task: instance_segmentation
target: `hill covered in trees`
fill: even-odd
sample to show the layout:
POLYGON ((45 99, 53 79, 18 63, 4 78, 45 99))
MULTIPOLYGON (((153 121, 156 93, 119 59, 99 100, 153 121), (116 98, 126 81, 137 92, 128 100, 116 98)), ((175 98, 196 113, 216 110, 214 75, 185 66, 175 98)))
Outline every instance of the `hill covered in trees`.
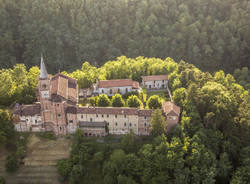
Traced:
POLYGON ((170 56, 177 61, 184 60, 189 62, 206 71, 215 71, 219 68, 232 73, 235 68, 250 67, 250 38, 249 34, 250 4, 248 0, 149 0, 54 0, 1 0, 0 5, 0 28, 1 32, 0 43, 0 68, 7 68, 12 67, 18 63, 24 63, 29 68, 37 63, 42 52, 47 62, 49 72, 54 73, 60 70, 72 71, 81 66, 82 61, 90 61, 91 65, 100 66, 107 60, 111 60, 121 55, 125 55, 129 57, 136 57, 140 56, 165 58, 170 56))
MULTIPOLYGON (((77 79, 80 87, 88 87, 97 79, 108 79, 131 78, 140 82, 142 75, 161 74, 169 74, 169 87, 172 92, 172 98, 182 109, 180 124, 175 127, 169 135, 153 135, 149 137, 139 138, 130 133, 117 142, 113 139, 102 142, 95 142, 87 140, 78 131, 75 136, 72 148, 71 157, 58 163, 58 171, 69 183, 80 183, 84 181, 91 183, 117 183, 121 184, 178 183, 209 183, 228 184, 249 183, 250 125, 250 98, 249 91, 236 82, 234 77, 230 74, 226 74, 221 70, 213 74, 201 71, 196 67, 183 61, 177 63, 171 58, 164 59, 138 57, 134 59, 122 56, 113 61, 108 61, 103 66, 98 68, 85 62, 81 68, 71 73, 63 72, 77 79)), ((0 70, 0 99, 1 105, 9 105, 16 102, 23 103, 29 103, 35 100, 35 92, 39 70, 36 66, 27 71, 24 65, 17 64, 13 69, 0 70)), ((14 127, 7 122, 4 113, 0 114, 0 142, 5 145, 8 138, 8 134, 14 127)), ((243 80, 240 76, 236 71, 236 76, 243 80)), ((156 117, 157 121, 162 117, 156 117)))

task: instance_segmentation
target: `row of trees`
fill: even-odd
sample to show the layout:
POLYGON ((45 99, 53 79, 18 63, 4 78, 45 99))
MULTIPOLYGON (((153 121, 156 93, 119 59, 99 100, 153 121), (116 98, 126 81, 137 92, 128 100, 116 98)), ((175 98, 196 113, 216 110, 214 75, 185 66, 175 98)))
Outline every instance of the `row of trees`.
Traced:
POLYGON ((1 22, 0 27, 1 32, 0 45, 0 67, 11 67, 18 63, 24 63, 29 67, 39 63, 39 58, 42 52, 48 64, 49 72, 56 72, 60 69, 71 71, 79 67, 82 61, 90 61, 95 66, 104 64, 107 60, 111 60, 121 55, 132 57, 144 56, 165 58, 171 57, 178 61, 182 59, 189 61, 205 70, 215 71, 218 67, 232 73, 234 69, 249 66, 249 50, 250 42, 249 31, 250 27, 249 22, 250 17, 248 0, 222 0, 218 1, 214 0, 205 1, 199 0, 170 0, 166 1, 158 0, 77 0, 73 1, 65 0, 16 0, 0 1, 0 18, 1 22))
POLYGON ((118 94, 113 95, 111 99, 105 94, 101 94, 98 96, 89 98, 89 101, 92 106, 105 107, 111 106, 114 107, 131 107, 138 108, 142 107, 152 109, 156 109, 161 108, 162 100, 158 95, 154 95, 149 97, 147 101, 144 101, 143 96, 147 96, 141 92, 141 93, 137 93, 137 95, 133 95, 132 93, 131 95, 125 94, 128 95, 127 98, 128 99, 124 99, 121 94, 117 93, 118 94))

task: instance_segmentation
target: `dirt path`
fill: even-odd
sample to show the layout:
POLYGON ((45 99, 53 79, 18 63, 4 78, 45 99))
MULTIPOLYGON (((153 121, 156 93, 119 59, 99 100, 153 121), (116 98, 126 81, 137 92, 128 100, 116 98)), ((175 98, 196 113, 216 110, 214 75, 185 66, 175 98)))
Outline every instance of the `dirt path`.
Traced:
POLYGON ((34 135, 30 135, 27 147, 27 155, 24 161, 24 165, 20 166, 19 170, 13 174, 6 174, 5 172, 4 165, 5 157, 0 155, 0 177, 1 175, 5 176, 6 182, 8 184, 59 184, 59 176, 56 168, 56 164, 59 159, 68 158, 70 153, 71 144, 71 140, 61 138, 57 140, 45 140, 38 137, 34 135))

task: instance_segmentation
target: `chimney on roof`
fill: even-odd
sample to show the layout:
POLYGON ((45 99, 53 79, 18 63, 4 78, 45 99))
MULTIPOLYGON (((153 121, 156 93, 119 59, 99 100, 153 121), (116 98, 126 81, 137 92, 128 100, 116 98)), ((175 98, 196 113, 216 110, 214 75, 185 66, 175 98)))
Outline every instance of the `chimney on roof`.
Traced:
POLYGON ((48 74, 44 63, 42 55, 41 56, 40 70, 40 77, 41 79, 45 79, 48 78, 48 74))

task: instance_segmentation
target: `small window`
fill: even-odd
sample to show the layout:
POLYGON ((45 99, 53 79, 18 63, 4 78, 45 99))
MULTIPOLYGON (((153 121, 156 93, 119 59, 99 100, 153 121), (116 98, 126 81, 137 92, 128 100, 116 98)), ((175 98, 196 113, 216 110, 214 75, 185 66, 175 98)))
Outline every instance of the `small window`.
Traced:
POLYGON ((107 124, 109 127, 109 122, 107 124))
POLYGON ((157 81, 154 81, 154 85, 155 83, 157 81))
POLYGON ((128 92, 128 88, 125 89, 126 93, 128 92))
POLYGON ((83 115, 81 115, 81 119, 83 119, 83 115))
POLYGON ((144 117, 145 121, 147 118, 145 115, 144 117))
POLYGON ((126 127, 126 123, 124 123, 125 128, 126 127))
POLYGON ((161 81, 164 83, 164 80, 161 81))
POLYGON ((145 122, 144 124, 145 128, 147 125, 145 122))
POLYGON ((28 122, 28 119, 25 120, 28 122))
POLYGON ((102 88, 102 93, 104 93, 104 90, 102 88))
POLYGON ((132 123, 129 123, 130 128, 132 125, 132 123))
POLYGON ((46 87, 46 84, 43 84, 42 87, 44 89, 46 89, 47 85, 46 87))
POLYGON ((98 117, 98 114, 96 114, 96 117, 98 117))
POLYGON ((102 115, 102 119, 104 117, 103 113, 102 115))
POLYGON ((126 114, 125 113, 124 118, 126 118, 126 114))
POLYGON ((62 131, 62 127, 60 125, 59 130, 62 131))
POLYGON ((37 120, 35 120, 35 123, 37 123, 37 120))
POLYGON ((118 88, 118 93, 120 93, 120 88, 118 88))
POLYGON ((93 121, 91 117, 90 120, 91 123, 93 121))
POLYGON ((59 117, 61 117, 61 114, 56 115, 59 117))
POLYGON ((109 116, 109 114, 107 114, 107 119, 109 116))
POLYGON ((116 121, 115 126, 117 126, 118 125, 116 121))
POLYGON ((110 94, 112 94, 112 89, 110 89, 110 94))
POLYGON ((117 115, 115 115, 115 118, 117 118, 117 115))
POLYGON ((59 107, 59 104, 56 105, 59 107))

